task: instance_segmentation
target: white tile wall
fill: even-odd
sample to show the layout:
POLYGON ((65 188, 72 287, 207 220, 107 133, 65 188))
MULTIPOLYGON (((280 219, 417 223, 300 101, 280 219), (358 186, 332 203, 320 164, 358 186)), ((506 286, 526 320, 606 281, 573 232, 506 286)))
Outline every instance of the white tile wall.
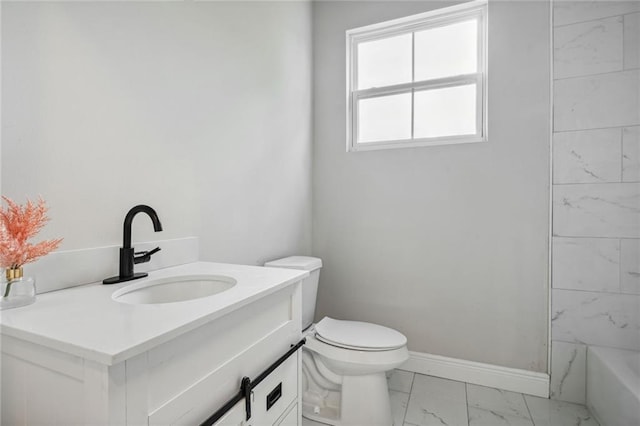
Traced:
POLYGON ((556 28, 554 32, 554 78, 562 78, 623 70, 623 16, 614 17, 579 23, 556 28))
POLYGON ((632 14, 624 15, 624 65, 625 69, 631 69, 640 67, 640 13, 636 13, 632 14))
POLYGON ((565 290, 553 289, 552 294, 552 330, 553 340, 634 350, 640 350, 640 296, 634 295, 565 290))
POLYGON ((595 130, 564 132, 554 134, 553 141, 553 180, 555 184, 570 183, 588 183, 619 182, 621 174, 621 159, 622 153, 621 130, 617 128, 595 130))
POLYGON ((640 11, 640 2, 634 0, 628 1, 574 1, 562 0, 553 2, 554 8, 553 14, 554 20, 554 26, 560 26, 578 22, 583 22, 606 17, 610 17, 640 11))
POLYGON ((582 404, 586 403, 586 345, 557 341, 552 342, 551 365, 550 398, 557 400, 565 401, 582 404))
POLYGON ((625 182, 636 182, 640 181, 640 127, 636 126, 634 127, 627 127, 622 130, 622 151, 623 155, 622 162, 622 180, 625 182))
POLYGON ((621 242, 621 292, 628 293, 640 294, 640 239, 623 239, 621 242))
MULTIPOLYGON (((640 350, 640 126, 640 1, 587 1, 555 0, 553 4, 554 40, 554 97, 553 184, 552 323, 551 398, 584 404, 585 398, 586 345, 595 345, 640 350)), ((543 405, 538 399, 526 398, 535 425, 597 424, 584 409, 560 403, 543 405)))
POLYGON ((616 184, 593 184, 555 185, 553 193, 553 231, 556 236, 640 237, 640 183, 618 183, 616 184))
POLYGON ((556 80, 554 84, 554 130, 559 131, 593 129, 620 126, 631 126, 640 124, 640 114, 638 113, 640 105, 640 70, 635 70, 556 80))
POLYGON ((620 288, 620 241, 616 239, 594 238, 573 238, 553 237, 552 264, 552 288, 613 292, 618 292, 620 288))

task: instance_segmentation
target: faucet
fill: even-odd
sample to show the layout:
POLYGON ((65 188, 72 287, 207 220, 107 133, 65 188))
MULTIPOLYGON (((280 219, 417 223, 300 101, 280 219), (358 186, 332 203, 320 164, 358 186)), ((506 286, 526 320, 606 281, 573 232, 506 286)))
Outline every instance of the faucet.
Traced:
POLYGON ((133 218, 139 213, 144 212, 151 218, 155 232, 162 231, 162 225, 154 209, 146 205, 138 205, 129 210, 125 217, 123 235, 123 246, 120 250, 120 256, 119 275, 112 277, 103 280, 103 284, 113 284, 138 279, 149 275, 146 273, 134 273, 134 264, 150 262, 151 256, 161 250, 159 246, 149 251, 135 252, 133 247, 131 247, 131 231, 133 218))

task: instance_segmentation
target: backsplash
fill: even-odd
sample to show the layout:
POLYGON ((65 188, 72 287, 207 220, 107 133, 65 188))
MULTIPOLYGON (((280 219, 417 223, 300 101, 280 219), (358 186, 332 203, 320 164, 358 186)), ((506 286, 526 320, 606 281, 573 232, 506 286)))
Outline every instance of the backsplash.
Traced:
POLYGON ((551 398, 585 404, 586 347, 591 345, 640 350, 640 321, 638 308, 640 301, 640 116, 640 71, 638 62, 640 9, 639 2, 554 2, 554 78, 553 201, 551 398))
MULTIPOLYGON (((95 282, 101 281, 105 278, 118 274, 119 262, 119 246, 113 246, 55 252, 33 263, 25 266, 25 274, 35 277, 37 294, 43 293, 95 282)), ((199 261, 199 243, 197 237, 184 238, 146 242, 138 242, 134 244, 136 251, 147 251, 159 246, 162 250, 153 255, 150 262, 135 265, 135 272, 147 272, 168 267, 199 261)))

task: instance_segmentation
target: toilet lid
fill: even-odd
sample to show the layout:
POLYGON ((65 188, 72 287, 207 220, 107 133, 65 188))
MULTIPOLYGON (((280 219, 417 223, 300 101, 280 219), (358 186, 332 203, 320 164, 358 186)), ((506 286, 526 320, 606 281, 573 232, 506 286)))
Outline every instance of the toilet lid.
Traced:
POLYGON ((316 335, 318 339, 335 346, 352 349, 361 350, 390 350, 399 348, 407 344, 407 338, 401 333, 393 329, 378 325, 364 322, 337 320, 327 317, 318 322, 315 327, 316 335))

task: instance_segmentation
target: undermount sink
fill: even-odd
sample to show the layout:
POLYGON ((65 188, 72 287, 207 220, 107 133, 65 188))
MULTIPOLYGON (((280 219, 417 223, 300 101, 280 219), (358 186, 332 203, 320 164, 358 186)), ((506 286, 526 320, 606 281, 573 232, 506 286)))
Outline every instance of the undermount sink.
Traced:
POLYGON ((113 293, 113 300, 124 303, 133 304, 155 304, 181 302, 212 296, 220 293, 231 288, 236 285, 237 281, 233 278, 227 276, 213 275, 191 275, 187 276, 170 277, 154 279, 129 285, 120 289, 113 293))

